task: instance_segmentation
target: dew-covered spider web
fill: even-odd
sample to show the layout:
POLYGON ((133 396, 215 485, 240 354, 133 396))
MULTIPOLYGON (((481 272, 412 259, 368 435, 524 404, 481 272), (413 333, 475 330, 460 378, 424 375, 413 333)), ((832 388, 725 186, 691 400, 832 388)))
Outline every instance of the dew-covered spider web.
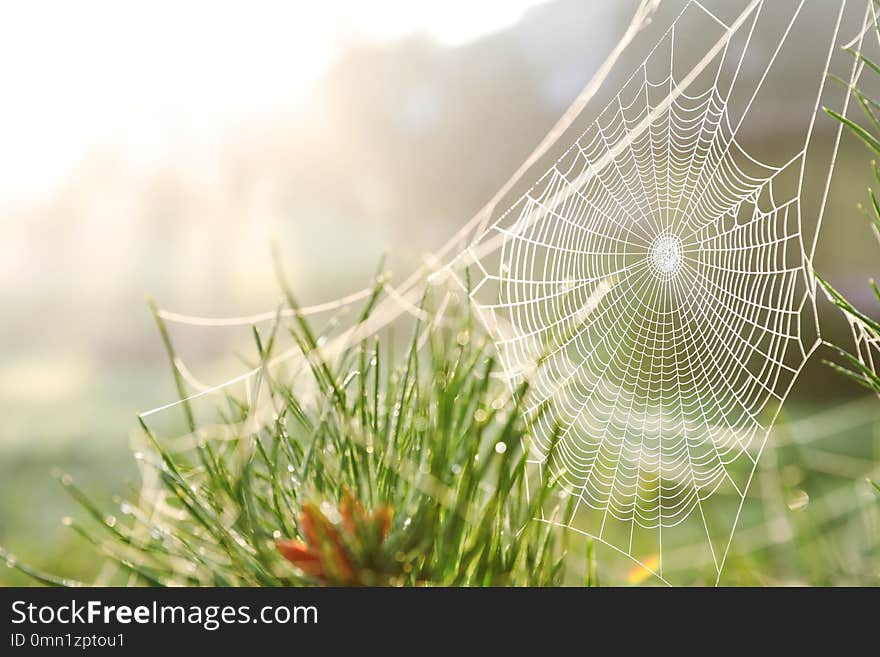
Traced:
POLYGON ((820 342, 811 261, 816 235, 806 233, 802 198, 807 184, 823 193, 816 205, 820 219, 830 179, 826 155, 821 183, 809 184, 808 152, 844 10, 837 2, 821 42, 822 61, 813 73, 819 99, 802 125, 802 142, 792 152, 767 158, 750 153, 738 138, 750 121, 788 121, 760 106, 764 88, 785 83, 773 73, 797 29, 804 3, 739 3, 738 14, 723 18, 696 1, 687 3, 637 69, 588 126, 511 207, 474 239, 458 260, 470 277, 464 281, 479 315, 493 337, 511 385, 529 381, 528 411, 534 422, 532 448, 536 464, 549 459, 563 489, 578 499, 570 516, 556 520, 605 543, 663 579, 664 554, 686 536, 702 536, 707 571, 719 578, 734 529, 771 425, 803 365, 820 342))
MULTIPOLYGON (((573 106, 491 202, 429 259, 429 286, 450 276, 468 293, 475 312, 493 338, 511 390, 528 381, 524 403, 533 427, 529 451, 537 477, 547 463, 561 493, 574 499, 569 516, 540 519, 586 535, 635 562, 637 569, 671 583, 674 573, 689 572, 684 582, 719 580, 770 429, 804 365, 821 342, 812 265, 843 128, 823 116, 824 105, 847 116, 851 86, 862 71, 842 45, 858 50, 876 19, 871 0, 642 0, 628 31, 573 106), (809 103, 784 104, 788 84, 817 90, 809 103), (755 148, 755 136, 778 131, 773 150, 755 148), (604 96, 605 105, 595 112, 586 104, 604 96), (639 54, 615 77, 630 50, 639 54), (829 83, 829 72, 843 85, 829 83)), ((320 346, 325 358, 385 328, 405 313, 438 326, 449 292, 432 317, 417 305, 426 285, 424 269, 394 286, 383 284, 384 297, 370 316, 320 346)), ((336 312, 371 297, 371 288, 334 302, 237 318, 199 318, 161 310, 163 320, 198 326, 243 326, 284 317, 336 312)), ((196 394, 141 414, 142 419, 199 397, 222 393, 229 385, 244 385, 249 407, 261 384, 259 366, 219 385, 204 385, 179 362, 177 368, 196 394)), ((852 324, 862 358, 874 367, 878 346, 856 321, 852 324)), ((304 366, 302 350, 294 346, 265 363, 266 368, 304 366)))

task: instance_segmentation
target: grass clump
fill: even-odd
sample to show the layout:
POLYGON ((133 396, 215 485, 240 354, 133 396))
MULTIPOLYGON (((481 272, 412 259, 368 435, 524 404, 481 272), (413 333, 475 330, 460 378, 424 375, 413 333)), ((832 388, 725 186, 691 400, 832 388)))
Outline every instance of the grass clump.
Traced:
MULTIPOLYGON (((836 345, 831 345, 839 355, 843 364, 827 362, 829 366, 868 390, 880 396, 880 377, 876 368, 880 361, 880 323, 854 304, 822 277, 817 276, 830 301, 844 313, 851 327, 855 342, 855 353, 836 345)), ((826 112, 866 146, 875 157, 880 157, 880 101, 873 98, 861 88, 851 86, 838 79, 844 84, 859 104, 866 122, 860 123, 826 108, 826 112)), ((859 206, 868 220, 873 237, 880 243, 880 201, 874 189, 869 187, 870 208, 866 211, 863 205, 859 206)), ((864 53, 849 49, 858 65, 871 74, 880 77, 880 65, 864 53)), ((872 160, 871 167, 875 183, 880 189, 880 169, 876 160, 872 160)), ((869 284, 875 298, 880 304, 880 288, 872 278, 869 284)), ((880 495, 880 485, 868 478, 875 491, 880 495)), ((880 36, 880 25, 875 25, 874 29, 880 36)))
MULTIPOLYGON (((288 313, 279 312, 269 331, 252 330, 259 361, 249 401, 226 395, 212 423, 202 422, 189 401, 183 401, 184 437, 162 438, 141 418, 144 446, 138 453, 144 480, 143 489, 119 502, 119 513, 108 514, 85 495, 69 477, 61 482, 80 504, 87 518, 67 522, 116 568, 104 582, 143 585, 287 586, 291 585, 474 586, 556 585, 563 582, 564 535, 537 517, 552 518, 570 508, 571 500, 559 494, 547 467, 526 462, 530 421, 523 412, 526 385, 511 393, 500 376, 486 337, 476 330, 466 304, 448 304, 442 320, 430 312, 431 299, 423 301, 420 317, 433 317, 430 325, 418 319, 402 355, 395 356, 395 340, 390 332, 342 347, 330 356, 323 347, 332 342, 333 321, 322 335, 299 311, 292 294, 286 293, 288 313), (287 367, 271 366, 283 340, 292 341, 296 353, 287 367)), ((183 400, 189 392, 169 334, 158 311, 155 315, 183 400)), ((17 563, 17 567, 47 584, 71 584, 17 563)), ((380 280, 358 321, 367 319, 383 293, 380 280)))
MULTIPOLYGON (((829 366, 871 391, 880 394, 880 377, 875 366, 880 363, 880 323, 848 300, 846 296, 817 274, 817 278, 823 287, 830 301, 844 313, 852 329, 856 344, 856 354, 836 345, 831 345, 842 359, 842 364, 827 362, 829 366)), ((850 85, 837 77, 832 76, 835 81, 845 86, 855 99, 862 111, 864 121, 859 122, 826 108, 826 113, 841 124, 854 136, 867 147, 874 156, 880 157, 880 101, 873 98, 862 88, 850 85)), ((868 188, 870 206, 867 210, 860 204, 875 238, 880 242, 880 201, 874 189, 868 188)), ((865 54, 848 48, 860 68, 872 75, 880 76, 880 65, 865 54)), ((880 169, 875 159, 871 164, 874 181, 880 189, 880 169)), ((880 289, 873 279, 868 282, 876 300, 880 303, 880 289)), ((880 34, 880 26, 874 26, 875 30, 880 34)))

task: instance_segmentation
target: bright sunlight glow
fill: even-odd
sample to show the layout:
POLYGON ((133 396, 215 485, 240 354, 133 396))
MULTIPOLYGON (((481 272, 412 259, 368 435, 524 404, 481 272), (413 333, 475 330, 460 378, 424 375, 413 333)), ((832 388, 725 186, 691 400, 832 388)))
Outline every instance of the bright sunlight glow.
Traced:
POLYGON ((352 39, 386 40, 423 32, 445 45, 456 46, 516 21, 525 10, 543 0, 377 0, 367 3, 354 0, 219 2, 154 0, 150 2, 116 2, 112 0, 80 0, 76 2, 35 0, 4 4, 0 12, 0 75, 4 98, 0 110, 0 203, 45 197, 89 152, 108 146, 122 151, 130 164, 149 166, 172 149, 215 143, 238 123, 296 109, 309 86, 330 64, 341 47, 352 39))

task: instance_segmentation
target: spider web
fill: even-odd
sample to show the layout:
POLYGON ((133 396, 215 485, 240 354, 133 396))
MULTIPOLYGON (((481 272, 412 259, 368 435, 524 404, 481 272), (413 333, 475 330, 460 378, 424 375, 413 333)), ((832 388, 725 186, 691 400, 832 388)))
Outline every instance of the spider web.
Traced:
MULTIPOLYGON (((797 4, 751 89, 739 84, 744 61, 754 68, 756 58, 750 50, 765 2, 753 1, 729 24, 694 0, 686 6, 632 76, 580 136, 519 200, 473 241, 460 257, 471 276, 466 285, 477 312, 494 338, 511 387, 528 380, 527 410, 533 421, 532 449, 537 464, 548 459, 564 490, 577 498, 571 517, 559 520, 623 553, 662 580, 664 547, 677 527, 702 535, 716 577, 720 577, 737 521, 771 425, 802 367, 820 343, 811 260, 815 244, 803 232, 801 199, 815 110, 802 149, 778 165, 759 160, 738 143, 738 134, 804 6, 797 4), (696 34, 711 44, 696 62, 679 53, 681 39, 692 42, 696 34)), ((829 50, 825 70, 817 80, 820 100, 833 50, 829 50)), ((843 11, 841 6, 831 44, 835 45, 843 11)))
MULTIPOLYGON (((818 95, 805 123, 802 148, 775 163, 751 154, 738 140, 741 129, 756 114, 757 100, 794 28, 807 0, 740 0, 741 13, 727 19, 690 0, 595 119, 509 209, 492 222, 493 209, 565 135, 631 42, 653 18, 660 0, 643 0, 624 38, 561 121, 489 204, 431 257, 429 284, 443 281, 447 272, 467 291, 477 314, 493 336, 512 391, 525 379, 532 385, 526 400, 533 425, 531 445, 534 466, 551 459, 553 475, 577 502, 569 518, 543 518, 591 537, 635 561, 639 568, 668 583, 666 556, 687 553, 687 563, 699 561, 691 549, 695 537, 705 545, 703 557, 718 582, 758 461, 778 412, 807 359, 821 343, 812 263, 842 131, 838 126, 817 172, 809 172, 808 155, 815 150, 814 121, 827 97, 826 73, 832 72, 847 1, 811 0, 829 24, 828 46, 814 72, 818 95), (753 50, 753 37, 768 14, 786 14, 773 43, 753 50), (803 205, 808 196, 815 212, 812 233, 804 228, 803 205), (754 82, 742 83, 744 67, 754 82)), ((386 327, 405 312, 438 323, 443 310, 428 319, 417 305, 425 289, 422 269, 392 289, 370 317, 320 347, 325 357, 386 327)), ((180 371, 197 393, 139 415, 143 418, 243 383, 249 402, 259 385, 260 367, 218 385, 203 385, 184 369, 180 371)), ((199 326, 242 326, 293 314, 288 310, 235 318, 200 318, 162 310, 159 315, 168 321, 199 326)), ((372 294, 369 288, 339 300, 299 311, 316 315, 348 307, 372 294)), ((856 3, 861 30, 847 45, 858 49, 873 22, 871 0, 856 3)), ((302 354, 294 347, 270 360, 265 367, 297 366, 302 354)), ((860 72, 846 54, 847 68, 836 73, 852 85, 860 72)), ((833 105, 846 117, 850 95, 843 89, 833 105)))

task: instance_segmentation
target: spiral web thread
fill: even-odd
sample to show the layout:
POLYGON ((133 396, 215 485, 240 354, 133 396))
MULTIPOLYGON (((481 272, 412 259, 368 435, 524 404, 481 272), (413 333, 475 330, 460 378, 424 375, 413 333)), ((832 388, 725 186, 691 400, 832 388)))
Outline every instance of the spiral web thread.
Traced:
POLYGON ((562 522, 620 551, 663 580, 663 552, 671 528, 687 525, 703 537, 719 578, 736 523, 770 426, 804 363, 819 343, 810 247, 802 232, 800 196, 812 122, 803 149, 779 167, 757 160, 737 142, 737 134, 803 6, 799 4, 738 119, 731 117, 731 99, 764 2, 753 2, 731 26, 694 0, 683 11, 622 89, 554 165, 463 253, 473 278, 469 288, 477 312, 493 336, 512 387, 529 380, 528 411, 534 421, 532 446, 536 464, 552 455, 551 468, 567 492, 578 497, 573 514, 562 522), (718 37, 713 48, 686 76, 676 77, 676 32, 691 38, 694 23, 718 37), (713 505, 713 494, 722 489, 735 506, 713 505), (500 254, 485 258, 486 246, 500 242, 500 254), (719 515, 736 516, 729 531, 719 515))

